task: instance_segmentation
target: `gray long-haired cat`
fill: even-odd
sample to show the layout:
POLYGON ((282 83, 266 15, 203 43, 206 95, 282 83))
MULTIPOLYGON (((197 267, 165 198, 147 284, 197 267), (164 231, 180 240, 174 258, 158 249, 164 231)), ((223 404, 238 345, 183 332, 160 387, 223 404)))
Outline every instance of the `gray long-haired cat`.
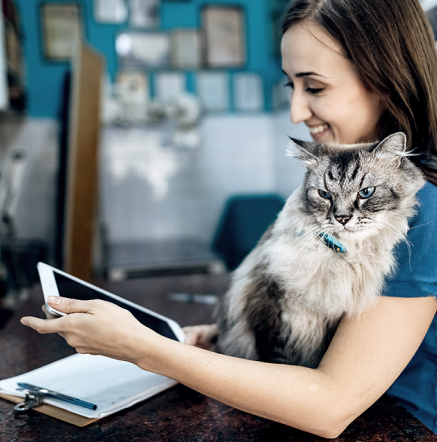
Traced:
POLYGON ((307 171, 303 184, 290 196, 275 222, 262 237, 257 246, 234 272, 231 286, 218 310, 218 350, 223 353, 249 359, 317 367, 342 317, 356 314, 371 306, 381 292, 384 280, 395 268, 394 246, 405 238, 408 228, 408 219, 415 213, 416 193, 424 184, 422 173, 408 158, 405 135, 397 132, 379 143, 350 145, 344 146, 295 141, 291 154, 306 163, 307 171))

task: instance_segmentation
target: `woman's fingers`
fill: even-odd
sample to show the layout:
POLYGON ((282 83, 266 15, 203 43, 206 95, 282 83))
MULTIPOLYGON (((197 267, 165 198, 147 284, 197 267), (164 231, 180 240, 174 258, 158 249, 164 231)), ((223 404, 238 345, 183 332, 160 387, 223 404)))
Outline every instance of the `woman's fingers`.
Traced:
POLYGON ((45 304, 44 303, 41 307, 41 308, 45 315, 47 319, 54 319, 58 317, 59 316, 56 316, 48 312, 45 304))
POLYGON ((58 333, 63 331, 61 321, 54 319, 42 319, 34 317, 24 317, 19 321, 24 325, 29 327, 35 330, 41 334, 54 333, 58 333))
POLYGON ((69 314, 70 313, 89 313, 95 307, 95 303, 100 301, 84 301, 56 296, 50 296, 47 301, 48 305, 58 311, 69 314))
MULTIPOLYGON (((32 328, 41 334, 54 333, 61 333, 67 330, 68 325, 65 320, 66 316, 59 318, 48 313, 46 308, 44 305, 42 308, 48 319, 46 320, 34 317, 24 317, 20 320, 22 324, 32 328)), ((49 306, 57 310, 68 314, 77 313, 91 313, 100 302, 105 303, 102 301, 96 300, 88 301, 84 301, 54 296, 50 296, 47 301, 49 306)))

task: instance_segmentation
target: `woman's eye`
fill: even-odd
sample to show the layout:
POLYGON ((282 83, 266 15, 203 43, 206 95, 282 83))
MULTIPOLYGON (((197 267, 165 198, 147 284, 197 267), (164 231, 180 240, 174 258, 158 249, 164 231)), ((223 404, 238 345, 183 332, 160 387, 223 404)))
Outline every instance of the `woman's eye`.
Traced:
POLYGON ((316 94, 320 93, 325 89, 321 88, 309 88, 309 87, 305 90, 308 92, 312 94, 316 94))
POLYGON ((318 189, 318 192, 321 197, 325 199, 331 199, 332 195, 327 191, 320 189, 318 189))
POLYGON ((358 193, 359 198, 366 199, 373 195, 375 191, 375 187, 370 187, 362 189, 361 189, 358 193))
POLYGON ((289 88, 294 89, 294 84, 292 82, 288 82, 284 84, 284 86, 289 88))

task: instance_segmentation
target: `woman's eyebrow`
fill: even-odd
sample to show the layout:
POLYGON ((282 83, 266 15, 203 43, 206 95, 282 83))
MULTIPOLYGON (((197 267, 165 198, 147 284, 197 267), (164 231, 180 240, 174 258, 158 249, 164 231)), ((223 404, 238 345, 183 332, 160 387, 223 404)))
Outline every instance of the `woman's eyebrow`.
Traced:
MULTIPOLYGON (((313 72, 309 71, 311 72, 301 72, 296 74, 295 76, 296 78, 300 78, 308 76, 318 76, 324 78, 329 78, 325 76, 324 75, 313 72)), ((289 78, 290 78, 288 74, 282 69, 282 72, 289 78)))
POLYGON ((317 76, 325 78, 328 78, 324 76, 324 75, 313 72, 301 72, 296 74, 295 77, 298 78, 309 76, 317 76))

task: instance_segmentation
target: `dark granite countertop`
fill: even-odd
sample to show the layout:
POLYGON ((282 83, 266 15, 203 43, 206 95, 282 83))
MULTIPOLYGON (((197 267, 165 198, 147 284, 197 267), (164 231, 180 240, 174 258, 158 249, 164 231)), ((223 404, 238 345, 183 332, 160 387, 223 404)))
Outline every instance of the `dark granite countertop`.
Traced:
MULTIPOLYGON (((245 442, 320 441, 324 439, 239 411, 181 385, 177 385, 153 398, 82 428, 77 427, 33 411, 22 414, 13 413, 13 404, 0 398, 0 441, 11 442, 41 442, 96 441, 100 442, 147 441, 176 441, 181 442, 208 441, 245 442)), ((200 304, 190 304, 167 300, 167 292, 174 291, 197 293, 223 293, 228 283, 228 276, 191 275, 180 277, 137 279, 114 283, 99 284, 104 288, 176 320, 182 325, 211 322, 213 307, 200 304)), ((42 298, 40 288, 35 287, 28 301, 0 334, 0 375, 2 379, 25 372, 69 355, 75 352, 58 335, 41 335, 21 325, 18 318, 28 314, 39 315, 42 298)), ((337 441, 372 442, 437 441, 437 436, 386 395, 347 428, 337 441)))

